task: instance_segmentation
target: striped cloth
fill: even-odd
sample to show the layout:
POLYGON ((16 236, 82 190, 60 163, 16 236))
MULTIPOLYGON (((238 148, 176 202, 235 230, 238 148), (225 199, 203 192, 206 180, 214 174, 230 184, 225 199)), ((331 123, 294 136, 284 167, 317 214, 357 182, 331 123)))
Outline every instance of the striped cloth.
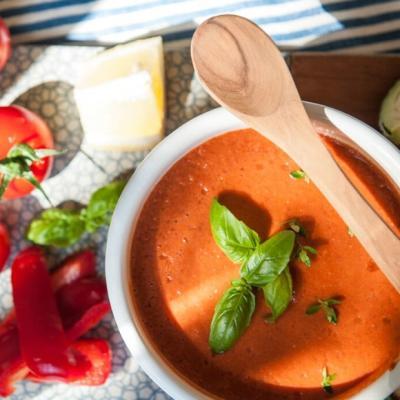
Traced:
POLYGON ((110 44, 150 35, 162 34, 165 40, 169 41, 189 39, 197 25, 210 16, 223 13, 232 13, 248 17, 260 25, 270 34, 283 50, 340 50, 346 52, 400 52, 400 0, 206 0, 0 0, 0 13, 10 28, 14 43, 40 42, 47 43, 77 42, 110 44))

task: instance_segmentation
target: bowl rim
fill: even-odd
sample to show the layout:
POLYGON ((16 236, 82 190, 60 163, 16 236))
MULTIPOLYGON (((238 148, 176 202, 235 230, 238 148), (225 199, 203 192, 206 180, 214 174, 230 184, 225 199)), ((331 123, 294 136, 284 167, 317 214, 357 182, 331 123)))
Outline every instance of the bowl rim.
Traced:
MULTIPOLYGON (((158 144, 146 157, 129 180, 119 200, 113 215, 108 234, 105 260, 106 280, 109 298, 115 321, 123 340, 134 358, 149 377, 167 393, 174 398, 182 400, 209 399, 201 390, 182 378, 158 355, 141 334, 132 309, 127 278, 131 238, 143 205, 154 186, 174 163, 192 149, 210 138, 229 131, 246 127, 244 123, 223 108, 217 108, 200 115, 183 124, 158 144)), ((400 153, 396 146, 371 127, 354 117, 333 108, 310 102, 303 102, 307 112, 315 118, 327 119, 365 151, 386 171, 396 184, 400 187, 400 153)), ((400 362, 394 369, 387 371, 376 380, 352 397, 353 400, 367 400, 373 398, 385 398, 400 386, 400 362)))

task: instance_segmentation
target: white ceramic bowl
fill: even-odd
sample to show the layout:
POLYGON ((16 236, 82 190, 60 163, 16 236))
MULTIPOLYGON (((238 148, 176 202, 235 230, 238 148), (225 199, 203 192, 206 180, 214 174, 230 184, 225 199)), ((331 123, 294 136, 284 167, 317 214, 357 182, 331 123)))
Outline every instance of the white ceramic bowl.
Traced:
MULTIPOLYGON (((141 164, 131 178, 122 194, 114 213, 108 235, 106 255, 106 277, 109 297, 116 322, 123 339, 133 356, 146 373, 164 390, 176 400, 192 400, 209 398, 175 374, 156 353, 142 333, 131 306, 128 284, 129 255, 132 236, 135 226, 143 205, 154 186, 173 164, 193 148, 212 137, 227 131, 243 128, 244 124, 224 109, 219 108, 196 117, 179 128, 157 145, 141 164)), ((396 147, 368 125, 346 114, 331 108, 311 103, 304 103, 308 113, 312 119, 325 121, 334 125, 374 159, 391 177, 396 184, 400 187, 400 154, 396 147)), ((400 363, 392 370, 387 372, 366 388, 353 397, 353 400, 382 400, 400 386, 400 363)))

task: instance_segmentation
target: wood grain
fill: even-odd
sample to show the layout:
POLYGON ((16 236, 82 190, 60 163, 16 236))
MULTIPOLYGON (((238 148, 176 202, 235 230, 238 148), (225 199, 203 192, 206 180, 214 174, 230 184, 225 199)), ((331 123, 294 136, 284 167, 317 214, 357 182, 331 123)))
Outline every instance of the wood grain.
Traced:
MULTIPOLYGON (((204 87, 215 100, 229 110, 249 126, 254 128, 276 144, 301 166, 355 234, 363 246, 396 289, 400 292, 400 241, 352 185, 333 159, 314 130, 301 102, 300 97, 287 66, 275 44, 257 25, 244 18, 231 15, 226 15, 211 18, 200 25, 194 34, 191 50, 194 67, 197 74, 204 87)), ((346 96, 352 96, 350 87, 346 96)))
POLYGON ((302 99, 327 105, 348 113, 362 120, 377 129, 378 117, 381 101, 389 89, 400 76, 400 56, 392 55, 353 55, 322 53, 303 53, 292 54, 289 58, 290 69, 298 90, 302 99))

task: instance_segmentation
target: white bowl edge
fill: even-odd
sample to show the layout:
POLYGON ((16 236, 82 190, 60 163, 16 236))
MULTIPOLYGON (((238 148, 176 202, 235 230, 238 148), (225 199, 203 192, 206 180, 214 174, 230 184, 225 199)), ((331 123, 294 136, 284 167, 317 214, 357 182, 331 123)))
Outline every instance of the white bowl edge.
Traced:
MULTIPOLYGON (((128 287, 128 271, 131 236, 137 218, 146 199, 154 186, 173 164, 191 149, 208 139, 221 133, 246 127, 241 121, 224 109, 218 108, 198 116, 184 124, 168 136, 154 148, 136 170, 123 191, 114 213, 108 234, 106 253, 106 278, 109 297, 116 324, 124 341, 132 355, 149 377, 172 397, 181 400, 193 400, 205 397, 198 391, 176 375, 171 369, 163 367, 159 357, 145 344, 138 331, 130 311, 128 287)), ((326 118, 374 158, 391 177, 396 184, 400 186, 400 153, 396 147, 372 128, 353 117, 335 109, 317 104, 304 102, 307 111, 315 117, 326 118)), ((382 400, 400 386, 400 363, 394 369, 385 373, 370 385, 351 398, 354 400, 382 400)))

